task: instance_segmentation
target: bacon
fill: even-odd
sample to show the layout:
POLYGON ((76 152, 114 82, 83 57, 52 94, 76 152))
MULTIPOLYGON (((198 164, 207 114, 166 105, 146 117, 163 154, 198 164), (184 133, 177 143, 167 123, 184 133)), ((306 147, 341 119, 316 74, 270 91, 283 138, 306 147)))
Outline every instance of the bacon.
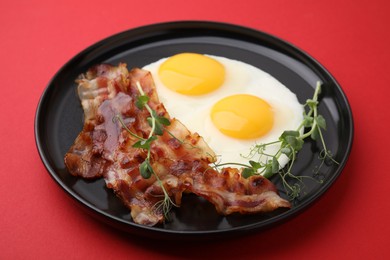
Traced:
POLYGON ((80 76, 76 82, 78 83, 78 93, 84 112, 84 126, 81 132, 77 137, 74 143, 65 156, 64 160, 69 172, 73 175, 89 179, 103 176, 106 160, 100 155, 100 147, 106 138, 106 130, 95 128, 97 124, 98 107, 106 100, 115 97, 119 91, 127 91, 126 87, 128 86, 127 71, 125 64, 120 64, 117 68, 106 64, 101 64, 89 69, 87 73, 80 76))
POLYGON ((78 92, 85 115, 83 129, 65 156, 64 160, 70 174, 84 178, 96 178, 103 177, 108 188, 112 189, 115 193, 131 211, 132 218, 135 223, 152 226, 165 221, 163 209, 158 206, 164 198, 164 188, 174 205, 180 206, 183 194, 190 192, 202 197, 213 203, 218 213, 226 215, 238 212, 243 214, 273 211, 279 207, 290 208, 290 203, 279 196, 275 187, 270 181, 261 176, 253 176, 246 179, 241 176, 241 169, 225 168, 219 172, 209 165, 215 161, 216 155, 197 133, 192 133, 176 119, 170 117, 163 104, 159 102, 158 97, 151 74, 144 70, 135 68, 128 72, 125 64, 114 66, 104 64, 93 67, 78 79, 78 92), (155 174, 145 180, 140 173, 139 167, 147 156, 146 150, 132 147, 139 139, 125 129, 116 116, 119 116, 130 132, 147 139, 151 129, 146 119, 151 115, 146 109, 140 109, 134 104, 140 94, 136 85, 138 81, 149 98, 148 105, 160 116, 167 118, 170 122, 161 136, 152 142, 150 150, 150 162, 155 174))

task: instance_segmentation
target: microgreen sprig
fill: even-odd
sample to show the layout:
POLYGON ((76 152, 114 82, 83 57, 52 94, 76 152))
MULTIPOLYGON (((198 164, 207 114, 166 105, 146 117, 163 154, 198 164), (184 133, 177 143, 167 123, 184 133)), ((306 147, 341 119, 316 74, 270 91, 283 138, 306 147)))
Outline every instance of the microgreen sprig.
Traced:
POLYGON ((141 110, 146 108, 150 115, 147 119, 148 124, 151 126, 151 130, 147 139, 142 138, 137 142, 133 146, 133 147, 147 150, 147 156, 144 162, 140 166, 140 173, 142 177, 146 179, 150 178, 152 174, 158 176, 154 172, 152 167, 150 163, 151 151, 151 146, 152 142, 156 140, 158 135, 162 135, 164 130, 164 126, 170 125, 170 121, 166 118, 158 115, 156 111, 151 108, 148 104, 149 98, 143 91, 139 82, 136 82, 136 85, 140 94, 135 103, 137 108, 141 110))
MULTIPOLYGON (((325 142, 322 131, 326 129, 326 122, 324 117, 318 113, 319 97, 321 90, 321 83, 317 82, 316 88, 312 98, 307 100, 304 106, 303 120, 297 129, 284 131, 277 141, 261 144, 255 144, 251 149, 249 155, 243 157, 250 159, 247 165, 238 164, 243 166, 242 175, 245 178, 255 175, 261 175, 268 179, 278 173, 281 179, 286 192, 292 200, 299 197, 301 192, 301 187, 298 183, 302 183, 302 178, 307 176, 297 176, 292 173, 292 168, 297 158, 297 153, 302 149, 305 139, 310 138, 314 140, 320 139, 321 144, 323 149, 320 153, 321 164, 317 169, 317 174, 325 160, 329 159, 332 163, 338 163, 333 158, 332 154, 328 149, 325 142), (279 145, 280 147, 275 154, 268 154, 266 148, 273 145, 279 145), (289 160, 288 164, 282 168, 279 163, 279 159, 283 155, 287 156, 289 160), (290 184, 289 179, 297 180, 294 184, 290 184), (253 160, 254 156, 258 159, 253 160), (306 132, 302 131, 307 128, 306 132)), ((237 165, 236 163, 226 163, 215 166, 219 167, 230 164, 237 165)))
POLYGON ((174 202, 171 199, 161 180, 154 170, 151 164, 151 146, 154 141, 160 136, 164 134, 165 127, 170 125, 169 119, 158 115, 156 111, 151 108, 148 104, 149 98, 144 92, 139 82, 135 83, 140 94, 137 99, 135 103, 138 109, 146 109, 150 115, 147 119, 148 124, 152 128, 147 138, 144 138, 136 134, 129 129, 124 122, 120 115, 116 115, 115 117, 121 124, 124 129, 132 136, 139 140, 131 147, 147 150, 147 155, 144 161, 140 164, 139 168, 140 174, 144 179, 149 179, 153 175, 162 189, 164 198, 158 202, 153 206, 157 210, 162 210, 166 219, 170 218, 168 214, 172 206, 176 206, 174 202))

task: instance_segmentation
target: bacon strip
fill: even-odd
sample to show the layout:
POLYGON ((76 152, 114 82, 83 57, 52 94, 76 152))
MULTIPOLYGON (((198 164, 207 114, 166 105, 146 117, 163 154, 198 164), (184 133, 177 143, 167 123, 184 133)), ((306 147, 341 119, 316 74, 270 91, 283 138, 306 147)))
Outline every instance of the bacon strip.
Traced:
POLYGON ((152 226, 164 221, 164 215, 161 209, 155 206, 162 200, 164 195, 161 184, 168 193, 171 199, 176 205, 180 206, 183 193, 191 192, 203 197, 215 205, 217 211, 221 214, 227 215, 235 212, 244 213, 255 213, 272 211, 280 207, 290 208, 290 203, 279 196, 275 187, 270 181, 260 176, 253 176, 247 179, 241 177, 240 169, 226 168, 219 172, 209 166, 216 158, 214 153, 197 133, 192 133, 176 119, 172 119, 159 101, 151 74, 145 70, 137 69, 127 71, 125 64, 121 64, 117 67, 102 64, 92 68, 78 79, 78 90, 85 115, 85 123, 83 129, 64 158, 65 164, 72 175, 87 178, 94 178, 103 177, 106 183, 131 211, 131 215, 135 223, 152 226), (145 109, 140 110, 134 105, 139 93, 135 82, 140 82, 144 92, 150 99, 148 104, 159 115, 169 119, 171 124, 166 127, 163 135, 158 137, 151 145, 151 164, 158 178, 154 176, 148 179, 142 178, 139 171, 139 166, 145 159, 147 155, 143 149, 134 148, 133 144, 139 140, 125 130, 115 117, 119 114, 131 132, 146 139, 151 130, 147 122, 150 113, 145 109))

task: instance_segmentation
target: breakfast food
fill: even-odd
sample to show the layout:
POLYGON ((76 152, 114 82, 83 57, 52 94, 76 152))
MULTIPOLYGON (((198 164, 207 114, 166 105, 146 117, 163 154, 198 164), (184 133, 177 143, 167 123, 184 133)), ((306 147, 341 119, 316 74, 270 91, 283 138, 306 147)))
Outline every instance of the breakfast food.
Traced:
MULTIPOLYGON (((284 130, 297 129, 303 119, 303 107, 298 101, 296 95, 268 73, 246 63, 239 61, 217 56, 211 56, 189 53, 181 53, 168 58, 164 58, 143 67, 143 69, 150 71, 155 82, 159 98, 169 112, 171 116, 179 119, 189 129, 200 134, 216 154, 220 163, 247 163, 249 159, 242 156, 248 155, 251 148, 255 143, 267 143, 277 140, 284 130)), ((265 153, 274 154, 279 149, 278 145, 268 147, 265 153)), ((279 160, 281 167, 285 166, 288 160, 282 156, 279 160)), ((269 159, 263 156, 262 161, 269 159)))
POLYGON ((65 164, 72 175, 90 179, 103 177, 106 183, 131 211, 132 218, 135 223, 152 226, 164 221, 166 209, 173 205, 180 206, 183 193, 193 193, 202 197, 211 202, 220 214, 269 212, 281 207, 287 208, 291 206, 289 202, 279 196, 275 186, 267 179, 258 175, 243 179, 240 169, 228 167, 218 171, 210 166, 217 158, 214 152, 198 133, 191 131, 177 119, 172 117, 159 98, 151 73, 146 70, 135 68, 128 72, 125 63, 116 67, 102 63, 90 69, 78 79, 78 92, 84 112, 84 127, 64 157, 65 164))

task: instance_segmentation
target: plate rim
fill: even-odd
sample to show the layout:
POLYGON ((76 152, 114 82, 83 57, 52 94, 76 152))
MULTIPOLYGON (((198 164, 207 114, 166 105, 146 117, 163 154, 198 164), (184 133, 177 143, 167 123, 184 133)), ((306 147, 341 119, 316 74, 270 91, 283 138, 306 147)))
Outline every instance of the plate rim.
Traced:
POLYGON ((304 211, 326 193, 338 178, 343 170, 348 160, 352 147, 354 136, 354 125, 352 109, 347 97, 340 85, 327 69, 309 54, 293 44, 269 33, 252 28, 229 23, 209 21, 183 20, 150 24, 129 29, 104 38, 94 43, 80 51, 61 66, 59 70, 55 73, 47 84, 37 104, 34 122, 34 133, 36 146, 40 157, 47 171, 55 181, 77 204, 90 213, 98 213, 102 219, 107 218, 118 223, 110 223, 104 222, 113 226, 129 227, 133 233, 155 237, 157 234, 162 235, 195 237, 206 235, 226 235, 226 233, 245 231, 243 232, 253 231, 266 228, 286 221, 304 211), (113 40, 120 41, 120 39, 132 33, 142 33, 144 31, 153 31, 164 28, 169 28, 180 27, 181 30, 185 27, 201 27, 205 29, 208 27, 213 27, 213 29, 233 30, 237 32, 241 31, 263 37, 291 49, 303 58, 307 60, 320 69, 322 74, 326 74, 332 81, 337 89, 347 110, 342 112, 347 113, 348 122, 350 126, 349 130, 346 152, 336 171, 330 176, 328 181, 321 186, 310 199, 305 201, 297 207, 266 220, 246 225, 219 230, 186 230, 180 231, 140 225, 133 222, 128 222, 118 217, 108 213, 89 203, 64 184, 56 172, 52 167, 45 153, 40 135, 41 130, 39 125, 43 116, 42 112, 46 98, 50 91, 51 87, 60 74, 70 65, 97 48, 103 46, 113 40), (150 234, 143 234, 145 232, 150 234))

